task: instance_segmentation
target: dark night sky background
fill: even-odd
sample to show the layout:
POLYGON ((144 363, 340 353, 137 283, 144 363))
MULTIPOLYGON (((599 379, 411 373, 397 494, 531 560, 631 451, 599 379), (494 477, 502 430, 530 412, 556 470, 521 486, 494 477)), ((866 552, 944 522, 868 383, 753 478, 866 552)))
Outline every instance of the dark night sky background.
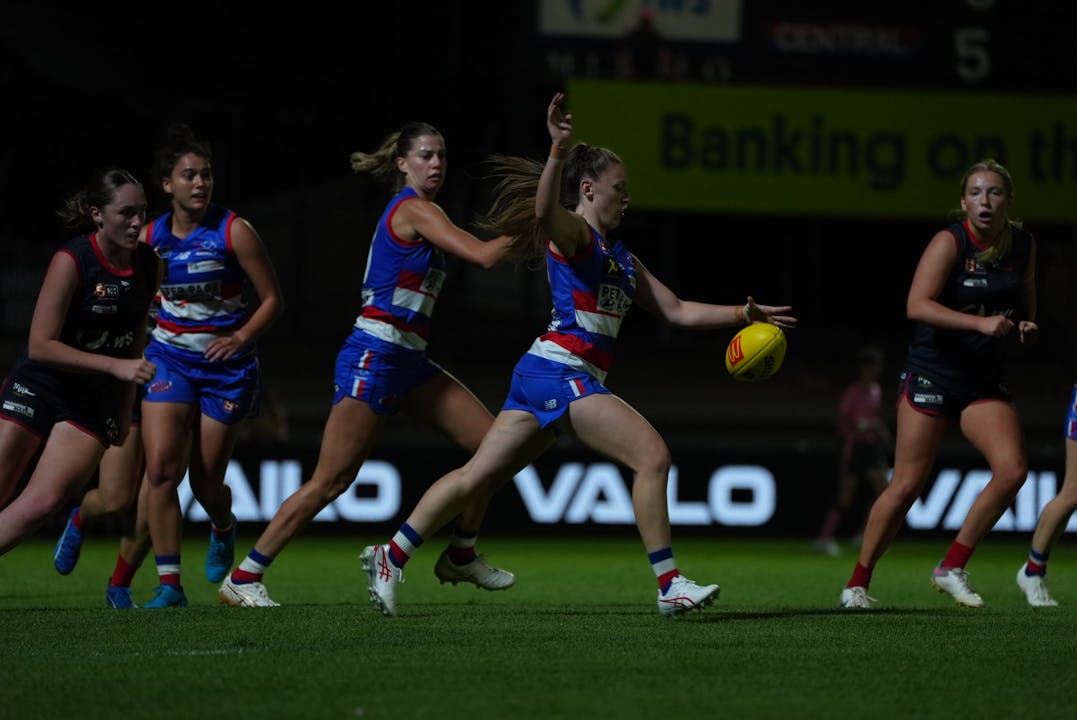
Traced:
MULTIPOLYGON (((252 11, 222 4, 161 9, 59 8, 50 3, 6 2, 0 32, 0 85, 6 141, 0 149, 0 257, 5 267, 43 267, 55 246, 66 237, 53 212, 99 166, 118 163, 144 178, 168 121, 183 120, 213 142, 217 175, 215 199, 250 219, 271 248, 286 294, 289 315, 265 338, 266 369, 293 377, 297 367, 308 369, 320 416, 333 356, 355 314, 367 240, 386 197, 382 190, 350 174, 348 153, 372 149, 386 133, 408 120, 425 119, 443 130, 453 163, 439 201, 461 226, 483 208, 481 161, 493 151, 541 157, 548 142, 543 115, 550 95, 563 84, 545 62, 549 49, 608 54, 616 45, 541 38, 536 32, 537 2, 479 0, 472 2, 361 3, 252 11), (308 359, 290 359, 300 345, 308 359)), ((772 400, 844 374, 857 343, 879 342, 895 365, 907 340, 903 297, 922 246, 944 222, 708 216, 629 213, 620 233, 651 269, 684 297, 728 303, 751 293, 764 302, 794 304, 803 325, 790 340, 789 370, 769 390, 772 400)), ((681 48, 690 58, 721 57, 731 71, 729 82, 1030 92, 1076 92, 1074 50, 1056 2, 997 0, 981 11, 962 1, 905 3, 895 10, 865 8, 866 3, 746 2, 739 45, 681 48), (770 52, 765 29, 780 19, 900 25, 914 32, 920 50, 912 58, 783 57, 770 52), (948 61, 952 27, 971 18, 992 32, 992 77, 972 89, 955 77, 948 61)), ((440 303, 433 346, 450 366, 471 363, 478 353, 504 381, 514 360, 543 325, 548 312, 542 276, 502 268, 481 279, 469 268, 457 268, 440 303)), ((728 334, 668 333, 640 312, 625 327, 618 362, 630 367, 638 360, 665 370, 719 360, 728 334)), ((1044 343, 1019 357, 1018 366, 1051 380, 1048 402, 1064 390, 1053 383, 1067 374, 1076 301, 1067 287, 1042 288, 1044 343)), ((1032 227, 1051 266, 1073 268, 1072 227, 1032 227)), ((500 384, 485 399, 499 404, 500 384)), ((1069 285, 1072 269, 1053 285, 1069 285)), ((817 414, 829 418, 833 408, 827 403, 817 414)))

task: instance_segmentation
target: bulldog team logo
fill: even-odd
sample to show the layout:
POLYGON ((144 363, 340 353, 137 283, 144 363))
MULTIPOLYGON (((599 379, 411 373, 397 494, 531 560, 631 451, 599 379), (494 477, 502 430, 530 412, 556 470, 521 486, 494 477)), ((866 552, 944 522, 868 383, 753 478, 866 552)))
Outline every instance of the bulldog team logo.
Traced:
POLYGON ((172 387, 171 381, 165 380, 157 380, 149 385, 146 390, 147 394, 153 394, 165 392, 172 387))

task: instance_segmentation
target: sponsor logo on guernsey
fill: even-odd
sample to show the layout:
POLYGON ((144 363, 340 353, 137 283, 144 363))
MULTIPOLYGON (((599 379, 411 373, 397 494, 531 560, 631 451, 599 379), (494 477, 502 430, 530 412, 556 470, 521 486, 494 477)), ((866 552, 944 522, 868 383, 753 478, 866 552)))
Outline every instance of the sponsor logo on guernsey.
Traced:
POLYGON ((89 351, 95 351, 104 345, 108 339, 108 331, 104 329, 98 336, 90 338, 85 336, 82 332, 76 334, 77 341, 81 347, 89 351))
POLYGON ((218 279, 206 282, 196 283, 171 284, 161 285, 161 294, 168 300, 173 302, 219 300, 221 296, 221 283, 218 279))
POLYGON ((2 406, 3 410, 23 415, 29 418, 34 417, 35 412, 33 408, 24 404, 15 402, 8 400, 9 401, 4 401, 2 406))
POLYGON ((120 289, 118 285, 102 283, 98 283, 95 287, 94 292, 95 296, 99 298, 118 298, 120 295, 120 289))
POLYGON ((111 345, 114 348, 121 349, 131 347, 134 341, 134 335, 133 331, 128 331, 128 332, 118 336, 113 337, 111 345))
POLYGON ((213 272, 223 269, 224 265, 216 259, 210 260, 203 260, 187 263, 187 270, 189 274, 193 274, 213 272))
POLYGON ((118 307, 114 305, 93 305, 91 308, 91 312, 95 314, 114 314, 118 313, 118 307))
POLYGON ((974 258, 967 258, 965 264, 965 271, 967 275, 975 275, 980 277, 964 277, 961 284, 965 287, 982 288, 988 286, 988 281, 986 277, 986 269, 979 261, 974 258))
POLYGON ((596 302, 597 308, 601 311, 620 316, 624 316, 632 305, 632 300, 628 295, 623 292, 621 288, 615 285, 604 284, 599 287, 596 302))
POLYGON ((435 296, 439 295, 446 279, 447 273, 437 268, 429 268, 423 279, 422 290, 427 293, 435 296))

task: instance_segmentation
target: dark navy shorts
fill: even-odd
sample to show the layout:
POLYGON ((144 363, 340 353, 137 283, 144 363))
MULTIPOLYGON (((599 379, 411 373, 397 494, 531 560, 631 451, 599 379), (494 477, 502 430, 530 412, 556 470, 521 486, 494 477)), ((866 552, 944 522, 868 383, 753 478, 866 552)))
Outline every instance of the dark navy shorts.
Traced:
POLYGON ((56 423, 68 422, 95 438, 106 447, 115 443, 118 437, 118 413, 119 399, 123 396, 122 387, 117 381, 112 392, 104 392, 98 387, 81 391, 71 388, 62 393, 50 386, 16 371, 6 378, 0 392, 0 416, 27 428, 42 438, 46 438, 56 423))
POLYGON ((942 380, 938 377, 916 370, 907 368, 900 372, 898 398, 905 397, 915 409, 926 414, 957 419, 965 408, 977 402, 992 400, 1011 402, 1012 398, 1008 390, 1002 383, 965 381, 957 382, 942 380))

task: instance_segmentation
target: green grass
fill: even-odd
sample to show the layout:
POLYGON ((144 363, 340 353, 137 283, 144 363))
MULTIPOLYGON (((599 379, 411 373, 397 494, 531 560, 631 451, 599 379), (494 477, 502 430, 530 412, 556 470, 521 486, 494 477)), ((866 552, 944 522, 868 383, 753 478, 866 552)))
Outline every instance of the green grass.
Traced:
MULTIPOLYGON (((1030 609, 1012 579, 1027 550, 1026 540, 997 540, 991 536, 970 562, 971 582, 988 603, 979 611, 957 607, 929 587, 928 576, 950 540, 900 539, 879 565, 871 592, 881 602, 871 611, 842 611, 835 605, 855 559, 851 551, 836 559, 811 554, 805 541, 680 538, 674 545, 681 568, 690 578, 722 584, 721 598, 711 609, 667 621, 656 612, 654 580, 637 539, 487 538, 481 545, 495 563, 517 572, 517 587, 499 594, 438 584, 430 569, 442 542, 435 538, 409 566, 399 593, 400 617, 384 619, 369 604, 356 555, 372 538, 300 537, 267 574, 267 586, 282 608, 237 609, 220 606, 200 567, 206 543, 192 538, 185 547, 185 585, 191 605, 187 609, 119 612, 103 607, 104 586, 116 555, 116 543, 100 536, 88 541, 76 572, 61 578, 51 567, 52 541, 31 540, 0 559, 0 718, 318 718, 924 718, 1077 718, 1077 552, 1064 540, 1052 556, 1052 590, 1061 608, 1030 609)), ((146 566, 134 583, 136 601, 148 600, 156 579, 146 566)), ((245 553, 253 539, 244 538, 236 549, 245 553)))

